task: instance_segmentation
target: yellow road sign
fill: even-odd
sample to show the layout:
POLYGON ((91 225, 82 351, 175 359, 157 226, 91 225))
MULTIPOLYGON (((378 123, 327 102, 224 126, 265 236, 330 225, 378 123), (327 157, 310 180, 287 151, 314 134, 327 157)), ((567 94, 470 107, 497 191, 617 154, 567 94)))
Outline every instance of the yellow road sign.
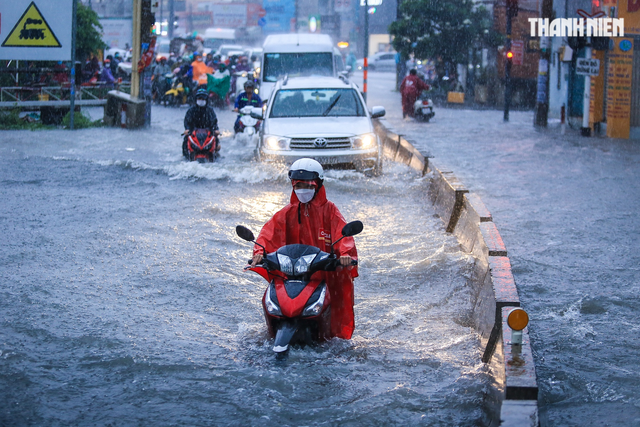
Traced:
POLYGON ((36 47, 41 48, 45 47, 60 48, 61 44, 53 32, 34 2, 31 2, 22 16, 2 44, 2 47, 36 47))

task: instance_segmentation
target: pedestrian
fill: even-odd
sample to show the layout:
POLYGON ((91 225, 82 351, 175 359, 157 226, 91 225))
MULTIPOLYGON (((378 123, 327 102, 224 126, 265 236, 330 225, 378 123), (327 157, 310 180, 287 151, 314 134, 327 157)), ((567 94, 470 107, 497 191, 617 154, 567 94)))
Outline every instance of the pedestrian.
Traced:
POLYGON ((404 78, 400 86, 402 101, 403 118, 406 118, 407 116, 414 117, 414 112, 413 107, 415 102, 423 90, 428 90, 430 86, 417 76, 417 69, 411 69, 408 76, 404 78))
MULTIPOLYGON (((341 230, 347 224, 336 205, 327 199, 325 190, 323 168, 317 161, 309 158, 296 160, 291 166, 288 174, 292 188, 289 204, 275 214, 263 227, 256 241, 251 266, 255 267, 263 258, 263 250, 259 245, 264 247, 270 254, 286 244, 303 244, 316 247, 326 252, 332 252, 331 244, 342 236, 341 230)), ((357 251, 353 237, 345 237, 332 248, 337 255, 342 269, 334 273, 333 280, 326 282, 334 284, 329 289, 331 300, 331 335, 350 340, 354 329, 354 296, 353 279, 358 276, 357 266, 351 267, 352 260, 357 260, 357 251)))

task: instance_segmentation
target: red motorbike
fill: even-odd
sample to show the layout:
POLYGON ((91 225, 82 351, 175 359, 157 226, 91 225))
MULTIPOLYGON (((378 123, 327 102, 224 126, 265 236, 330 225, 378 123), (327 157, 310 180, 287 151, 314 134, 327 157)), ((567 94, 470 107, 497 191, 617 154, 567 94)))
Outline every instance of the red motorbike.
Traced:
MULTIPOLYGON (((332 244, 330 254, 313 246, 298 244, 292 244, 281 247, 275 252, 268 254, 263 246, 265 253, 262 263, 253 267, 247 266, 244 270, 251 270, 259 274, 269 282, 262 301, 265 318, 270 336, 274 339, 273 351, 283 355, 288 349, 290 344, 299 343, 309 344, 333 338, 331 331, 331 299, 329 290, 332 286, 331 282, 327 283, 328 278, 337 276, 325 273, 335 271, 340 264, 332 247, 343 238, 359 234, 363 228, 362 222, 355 221, 345 225, 342 231, 342 237, 332 244)), ((245 240, 256 244, 253 233, 246 227, 239 225, 235 228, 238 236, 245 240)), ((353 260, 351 265, 357 265, 357 261, 353 260)), ((349 275, 344 269, 342 274, 349 275)))
POLYGON ((184 157, 190 161, 198 161, 199 163, 212 162, 219 157, 219 141, 217 135, 206 129, 196 129, 185 136, 182 148, 184 157))

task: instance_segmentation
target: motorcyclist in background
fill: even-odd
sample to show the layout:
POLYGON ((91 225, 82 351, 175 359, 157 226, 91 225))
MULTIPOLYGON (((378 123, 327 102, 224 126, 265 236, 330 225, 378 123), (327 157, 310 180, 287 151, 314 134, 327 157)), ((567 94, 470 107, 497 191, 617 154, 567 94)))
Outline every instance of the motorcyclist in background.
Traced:
MULTIPOLYGON (((331 244, 342 236, 342 228, 346 225, 346 221, 334 203, 328 200, 325 193, 323 168, 317 161, 307 158, 296 160, 291 166, 288 175, 293 188, 289 204, 275 214, 263 227, 256 241, 266 249, 266 253, 270 253, 287 244, 303 244, 316 247, 326 252, 331 252, 331 244)), ((353 278, 358 276, 357 267, 350 266, 352 260, 357 260, 357 251, 353 237, 345 237, 333 247, 343 268, 339 271, 326 273, 332 277, 328 282, 331 299, 331 331, 333 336, 350 339, 354 329, 354 316, 353 307, 354 301, 353 278)), ((255 244, 251 266, 254 267, 263 260, 263 249, 255 244)))
POLYGON ((402 99, 403 119, 407 117, 407 116, 414 117, 414 109, 413 107, 415 102, 423 90, 427 90, 431 87, 417 76, 417 69, 411 69, 409 75, 404 78, 400 86, 401 97, 402 99))
POLYGON ((167 74, 172 73, 171 67, 167 63, 167 58, 162 55, 157 61, 154 67, 153 72, 153 78, 152 91, 155 95, 157 103, 162 99, 162 97, 169 88, 166 83, 165 76, 167 74))
MULTIPOLYGON (((252 80, 247 80, 244 84, 245 91, 239 94, 236 98, 233 111, 238 112, 243 108, 248 105, 255 107, 262 107, 262 101, 258 94, 254 93, 255 86, 255 82, 252 80)), ((241 131, 240 127, 240 123, 241 115, 239 114, 234 124, 234 130, 236 134, 241 131)))
MULTIPOLYGON (((217 117, 212 107, 208 106, 208 93, 206 89, 201 88, 196 91, 195 100, 196 98, 196 105, 190 107, 185 116, 184 121, 185 132, 184 133, 185 137, 183 143, 183 155, 186 155, 188 135, 196 129, 207 129, 218 138, 219 133, 217 117)), ((220 151, 220 144, 218 139, 216 151, 220 151)))

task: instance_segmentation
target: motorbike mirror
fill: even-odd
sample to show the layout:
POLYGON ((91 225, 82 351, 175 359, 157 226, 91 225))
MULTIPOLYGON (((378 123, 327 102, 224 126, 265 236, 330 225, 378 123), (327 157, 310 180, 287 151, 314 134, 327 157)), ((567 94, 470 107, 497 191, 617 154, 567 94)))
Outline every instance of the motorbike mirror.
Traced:
POLYGON ((363 223, 360 221, 354 221, 345 225, 342 230, 342 235, 346 237, 353 236, 358 234, 362 232, 363 228, 363 223))
POLYGON ((385 108, 382 106, 373 106, 371 112, 371 117, 372 119, 379 118, 385 116, 386 112, 385 108))
POLYGON ((252 118, 260 120, 263 120, 263 112, 262 108, 260 108, 254 107, 251 112, 250 115, 252 118))
POLYGON ((253 241, 254 239, 254 235, 251 230, 248 229, 248 228, 241 225, 237 225, 236 228, 236 232, 238 236, 244 240, 249 241, 253 241))

